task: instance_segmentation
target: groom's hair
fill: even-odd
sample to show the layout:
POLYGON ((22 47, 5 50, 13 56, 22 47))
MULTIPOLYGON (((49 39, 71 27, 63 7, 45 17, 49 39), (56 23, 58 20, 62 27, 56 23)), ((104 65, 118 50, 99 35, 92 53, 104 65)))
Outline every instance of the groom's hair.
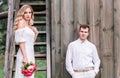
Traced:
POLYGON ((89 32, 90 30, 90 26, 88 25, 81 25, 79 26, 79 30, 80 32, 81 28, 86 29, 87 27, 89 32))

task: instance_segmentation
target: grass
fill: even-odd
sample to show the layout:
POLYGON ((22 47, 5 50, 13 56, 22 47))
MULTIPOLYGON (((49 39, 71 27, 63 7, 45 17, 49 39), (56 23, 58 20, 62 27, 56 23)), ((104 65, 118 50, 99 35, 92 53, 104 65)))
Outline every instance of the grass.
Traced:
MULTIPOLYGON (((0 54, 0 78, 4 78, 4 55, 0 54)), ((46 78, 46 71, 36 71, 35 74, 35 78, 46 78)), ((42 67, 42 68, 46 68, 46 60, 36 60, 36 62, 37 68, 42 67)))
POLYGON ((46 78, 46 72, 44 71, 36 71, 35 74, 35 78, 46 78))
POLYGON ((4 55, 2 54, 0 54, 0 78, 4 78, 4 55))
MULTIPOLYGON (((42 66, 42 68, 46 68, 46 60, 36 60, 36 62, 37 68, 41 68, 42 66)), ((46 71, 36 71, 35 74, 35 78, 46 78, 46 71)))
POLYGON ((4 71, 3 67, 0 67, 0 78, 4 78, 4 76, 3 69, 4 71))

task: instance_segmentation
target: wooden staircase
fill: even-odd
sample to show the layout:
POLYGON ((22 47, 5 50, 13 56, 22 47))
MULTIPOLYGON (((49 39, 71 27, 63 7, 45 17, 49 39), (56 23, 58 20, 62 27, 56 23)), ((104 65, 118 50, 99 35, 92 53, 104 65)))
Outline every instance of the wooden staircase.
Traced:
MULTIPOLYGON (((45 71, 46 75, 45 77, 47 78, 51 78, 51 67, 50 63, 51 65, 50 58, 50 27, 49 29, 50 25, 49 14, 50 13, 49 10, 49 0, 15 0, 15 2, 13 3, 17 4, 13 7, 15 8, 15 13, 13 13, 13 16, 15 16, 17 12, 22 5, 27 4, 31 5, 34 11, 35 21, 34 20, 34 25, 38 30, 39 32, 38 37, 34 45, 35 49, 35 57, 37 63, 38 61, 38 63, 43 61, 45 65, 46 66, 37 66, 37 74, 40 74, 40 72, 45 71)), ((12 64, 11 62, 10 67, 6 66, 4 67, 8 67, 9 70, 10 68, 9 72, 9 76, 5 76, 4 78, 12 78, 14 77, 15 67, 16 53, 18 46, 17 44, 15 47, 14 53, 11 53, 15 55, 11 56, 8 56, 8 52, 7 55, 8 57, 4 60, 7 60, 7 58, 12 59, 12 64)), ((15 44, 16 43, 12 44, 15 45, 15 44)), ((8 64, 7 61, 6 64, 8 64)), ((7 72, 7 70, 4 71, 7 72)), ((8 19, 10 19, 9 17, 8 19)), ((8 44, 7 46, 9 46, 8 44)))

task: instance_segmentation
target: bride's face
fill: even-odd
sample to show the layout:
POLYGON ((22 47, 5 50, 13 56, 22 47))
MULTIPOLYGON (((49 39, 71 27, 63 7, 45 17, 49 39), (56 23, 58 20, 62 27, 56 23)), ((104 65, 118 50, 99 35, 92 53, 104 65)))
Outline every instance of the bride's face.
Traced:
POLYGON ((32 15, 31 9, 29 8, 27 8, 24 13, 23 18, 27 21, 29 21, 31 19, 32 15))

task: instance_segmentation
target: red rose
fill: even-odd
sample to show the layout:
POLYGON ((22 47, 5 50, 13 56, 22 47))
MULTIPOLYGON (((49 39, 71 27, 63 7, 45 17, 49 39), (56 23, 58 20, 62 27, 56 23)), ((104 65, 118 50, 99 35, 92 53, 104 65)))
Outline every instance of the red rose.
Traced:
POLYGON ((34 71, 38 68, 34 67, 34 71))
POLYGON ((30 72, 33 72, 34 70, 34 66, 30 66, 26 69, 30 72))
POLYGON ((31 64, 34 66, 34 72, 36 69, 36 65, 35 64, 31 64))
POLYGON ((28 73, 28 70, 25 70, 25 74, 28 73))
POLYGON ((22 74, 25 74, 25 70, 22 70, 22 74))
POLYGON ((22 66, 21 73, 25 76, 31 76, 34 72, 36 69, 36 65, 31 62, 29 63, 28 63, 22 66))
POLYGON ((29 72, 24 75, 26 76, 32 76, 30 75, 34 74, 29 72))

